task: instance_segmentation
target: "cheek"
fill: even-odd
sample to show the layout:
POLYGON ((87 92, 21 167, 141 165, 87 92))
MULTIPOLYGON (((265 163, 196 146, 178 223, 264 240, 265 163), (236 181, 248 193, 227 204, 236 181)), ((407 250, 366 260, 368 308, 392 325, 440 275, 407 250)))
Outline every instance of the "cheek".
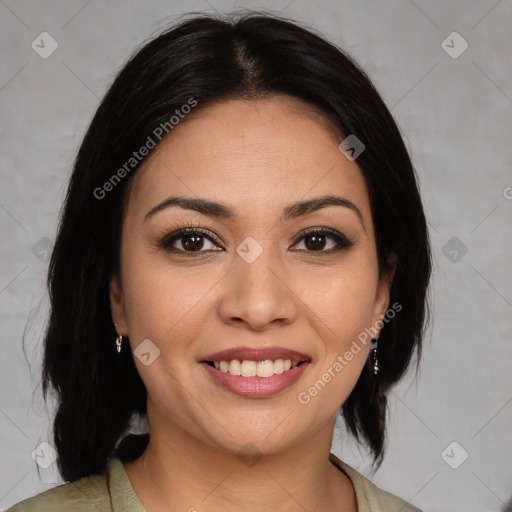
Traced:
POLYGON ((329 347, 341 350, 346 343, 350 344, 352 340, 363 330, 371 325, 378 282, 378 274, 374 265, 370 258, 362 254, 354 256, 343 265, 324 273, 316 273, 313 279, 310 273, 306 278, 301 278, 301 290, 300 295, 307 307, 325 326, 323 331, 330 341, 329 347))
POLYGON ((123 267, 125 308, 131 349, 134 353, 134 362, 150 396, 158 403, 173 403, 182 407, 186 400, 181 391, 180 382, 186 382, 189 377, 188 365, 183 363, 191 358, 193 353, 191 347, 195 339, 200 337, 201 329, 207 314, 207 309, 213 307, 209 300, 208 292, 214 287, 215 281, 199 272, 194 277, 191 272, 174 268, 156 258, 146 257, 146 261, 141 257, 126 258, 123 267), (148 366, 138 356, 137 347, 148 338, 159 350, 152 349, 157 356, 148 366))
POLYGON ((317 286, 310 286, 303 291, 307 308, 313 310, 315 330, 321 337, 321 349, 318 362, 312 374, 298 396, 299 403, 311 405, 313 411, 320 417, 327 411, 333 414, 347 399, 355 385, 367 360, 372 339, 363 331, 371 325, 377 278, 372 269, 362 265, 354 265, 344 271, 316 281, 317 286))
POLYGON ((162 355, 169 346, 173 346, 173 353, 180 352, 185 348, 187 339, 193 339, 195 334, 201 327, 202 323, 196 320, 200 317, 205 317, 210 297, 209 293, 214 289, 217 279, 207 269, 176 267, 165 261, 165 255, 149 256, 141 250, 129 254, 123 263, 123 290, 128 328, 133 349, 144 339, 149 338, 160 348, 162 355), (172 342, 180 339, 180 343, 172 342))

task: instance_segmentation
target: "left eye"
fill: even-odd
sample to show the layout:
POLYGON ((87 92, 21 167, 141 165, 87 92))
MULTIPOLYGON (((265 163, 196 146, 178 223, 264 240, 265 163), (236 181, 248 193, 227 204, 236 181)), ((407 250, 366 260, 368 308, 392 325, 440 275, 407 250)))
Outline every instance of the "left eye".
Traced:
POLYGON ((315 233, 311 233, 304 236, 300 239, 301 242, 306 249, 307 250, 318 251, 327 250, 331 250, 337 246, 337 243, 333 236, 325 234, 321 232, 317 232, 315 233), (330 241, 330 247, 325 247, 329 245, 329 239, 330 241))
POLYGON ((340 233, 333 231, 323 229, 325 230, 312 230, 302 234, 298 241, 302 241, 308 252, 328 252, 337 251, 350 248, 353 244, 353 243, 340 233), (329 245, 328 240, 332 240, 329 245))

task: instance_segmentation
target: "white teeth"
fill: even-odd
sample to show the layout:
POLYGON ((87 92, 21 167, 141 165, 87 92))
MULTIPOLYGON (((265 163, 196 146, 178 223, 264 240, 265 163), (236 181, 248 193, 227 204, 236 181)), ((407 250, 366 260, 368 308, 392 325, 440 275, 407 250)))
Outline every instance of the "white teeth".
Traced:
POLYGON ((261 361, 257 363, 257 376, 260 377, 269 377, 273 375, 274 375, 274 362, 270 360, 264 360, 266 361, 261 361))
POLYGON ((238 376, 242 374, 241 365, 240 361, 236 360, 232 360, 229 364, 229 368, 228 370, 230 374, 238 376))
POLYGON ((241 375, 244 377, 252 377, 257 375, 257 366, 256 362, 252 361, 243 360, 241 364, 241 375))
POLYGON ((235 359, 230 361, 215 361, 213 362, 216 369, 223 372, 227 372, 235 376, 252 377, 256 376, 261 377, 270 377, 275 374, 280 374, 298 366, 298 362, 293 363, 288 359, 284 360, 280 359, 274 361, 270 360, 260 361, 259 362, 248 360, 239 361, 235 359))

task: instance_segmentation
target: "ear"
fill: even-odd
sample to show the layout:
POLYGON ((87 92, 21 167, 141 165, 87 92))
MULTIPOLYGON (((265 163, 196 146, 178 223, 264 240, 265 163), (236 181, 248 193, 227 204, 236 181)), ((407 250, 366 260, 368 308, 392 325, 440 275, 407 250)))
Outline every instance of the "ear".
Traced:
POLYGON ((379 280, 374 306, 373 321, 372 325, 375 325, 377 321, 381 319, 388 309, 390 300, 390 291, 396 267, 396 253, 391 253, 387 261, 387 268, 382 273, 379 280))
POLYGON ((109 293, 111 313, 113 323, 117 325, 116 329, 118 334, 125 335, 127 336, 127 327, 123 295, 119 279, 117 275, 114 275, 111 279, 109 285, 109 293))

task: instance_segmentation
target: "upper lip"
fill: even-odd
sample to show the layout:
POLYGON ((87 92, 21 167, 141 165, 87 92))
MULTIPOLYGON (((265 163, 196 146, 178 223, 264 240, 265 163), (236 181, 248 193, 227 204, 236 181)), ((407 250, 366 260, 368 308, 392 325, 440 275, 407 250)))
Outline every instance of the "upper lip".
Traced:
POLYGON ((292 362, 298 362, 310 361, 310 356, 301 353, 281 347, 270 346, 268 347, 258 347, 254 348, 250 347, 237 347, 228 349, 213 353, 203 358, 201 361, 217 361, 246 360, 257 361, 284 359, 284 360, 288 359, 292 362))

